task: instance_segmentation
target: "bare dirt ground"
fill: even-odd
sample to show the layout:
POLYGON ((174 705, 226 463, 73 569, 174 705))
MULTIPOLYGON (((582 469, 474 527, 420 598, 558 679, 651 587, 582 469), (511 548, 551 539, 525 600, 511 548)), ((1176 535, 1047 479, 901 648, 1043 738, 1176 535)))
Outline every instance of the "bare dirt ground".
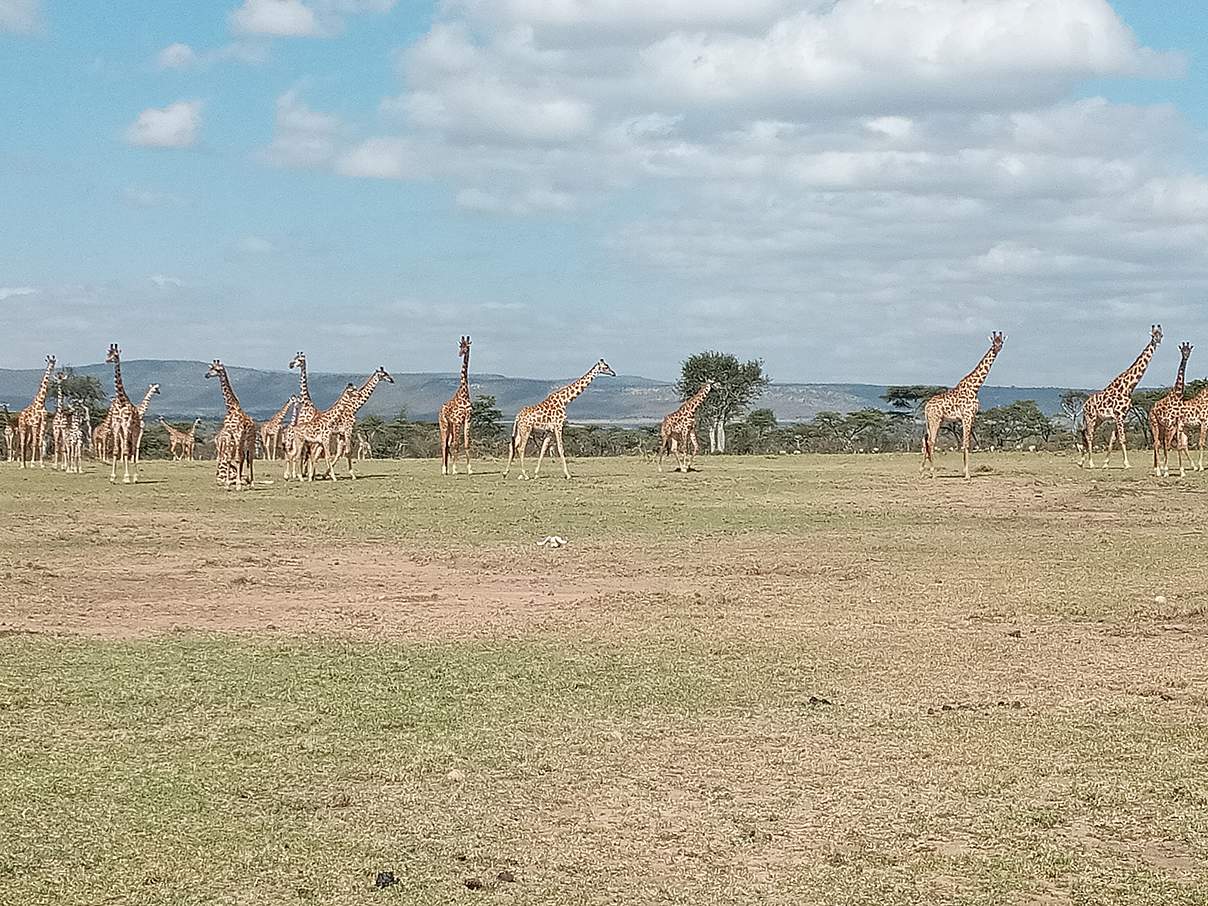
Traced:
POLYGON ((52 790, 83 783, 80 801, 111 812, 114 788, 154 789, 155 765, 174 764, 227 806, 182 802, 179 789, 118 808, 131 828, 193 813, 218 869, 198 879, 177 847, 152 848, 154 868, 133 841, 73 902, 136 877, 161 878, 154 902, 284 901, 364 902, 375 866, 394 865, 409 879, 404 902, 463 901, 472 871, 490 894, 528 902, 1195 903, 1208 901, 1208 753, 1202 728, 1208 712, 1208 554, 1201 519, 1205 479, 1150 480, 1141 468, 1084 474, 1062 457, 981 456, 975 481, 918 481, 915 457, 810 457, 709 461, 698 475, 657 477, 632 460, 577 463, 575 482, 500 483, 496 474, 442 482, 427 463, 378 464, 379 474, 353 485, 262 486, 240 497, 210 488, 206 470, 152 466, 146 487, 113 489, 91 477, 0 475, 12 494, 0 528, 0 642, 13 678, 0 700, 19 728, 7 767, 10 796, 36 804, 7 817, 33 857, 0 864, 26 890, 66 891, 48 861, 98 845, 90 818, 58 836, 62 846, 29 842, 65 815, 52 790), (49 762, 35 755, 48 725, 87 728, 77 743, 68 729, 49 762), (261 851, 264 827, 292 841, 288 860, 261 851), (65 692, 79 682, 108 692, 83 701, 65 692), (110 764, 72 782, 70 764, 110 764), (558 551, 534 543, 551 532, 570 540, 558 551), (260 880, 247 880, 246 852, 258 852, 260 880), (501 865, 524 877, 516 884, 495 879, 501 865))

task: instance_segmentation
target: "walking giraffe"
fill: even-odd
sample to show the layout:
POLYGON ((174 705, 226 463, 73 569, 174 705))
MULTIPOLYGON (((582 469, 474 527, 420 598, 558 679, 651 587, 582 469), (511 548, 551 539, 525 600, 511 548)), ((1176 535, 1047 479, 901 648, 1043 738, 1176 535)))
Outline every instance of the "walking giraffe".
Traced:
POLYGON ((193 454, 196 431, 201 419, 197 417, 188 430, 181 430, 171 425, 160 416, 159 421, 168 434, 170 449, 173 461, 194 460, 193 454))
POLYGON ((962 447, 965 479, 969 480, 970 441, 974 422, 980 407, 978 393, 1005 341, 1005 335, 1000 332, 993 332, 990 338, 991 344, 989 349, 971 372, 959 381, 957 385, 928 399, 923 408, 926 424, 926 432, 923 443, 923 461, 920 472, 929 465, 931 477, 935 478, 934 451, 940 427, 944 421, 960 421, 962 426, 962 447))
POLYGON ((214 359, 204 378, 218 377, 226 406, 226 414, 215 440, 217 455, 219 480, 228 487, 233 484, 237 491, 245 485, 251 486, 254 479, 254 457, 256 438, 256 425, 242 408, 231 386, 225 367, 220 360, 214 359), (247 473, 245 480, 244 473, 246 467, 247 473))
POLYGON ((1183 453, 1178 438, 1180 430, 1179 415, 1184 403, 1186 366, 1193 348, 1191 344, 1185 342, 1179 346, 1181 357, 1175 382, 1170 391, 1150 408, 1149 423, 1153 443, 1154 475, 1159 477, 1169 475, 1169 450, 1173 440, 1179 461, 1180 477, 1185 474, 1182 461, 1183 453), (1159 448, 1163 454, 1163 463, 1159 466, 1159 448))
POLYGON ((470 354, 471 341, 469 336, 463 336, 460 341, 459 352, 462 362, 460 381, 458 388, 452 398, 442 406, 438 416, 442 463, 442 475, 452 474, 456 474, 456 447, 460 436, 463 446, 466 464, 467 475, 473 474, 470 459, 470 435, 471 427, 470 418, 472 407, 468 383, 468 369, 470 354))
POLYGON ((1204 458, 1205 442, 1208 437, 1208 386, 1194 397, 1183 401, 1172 415, 1177 425, 1172 435, 1176 438, 1180 469, 1180 476, 1185 474, 1181 457, 1186 453, 1188 462, 1192 464, 1194 471, 1204 471, 1204 458), (1190 454, 1186 429, 1193 426, 1199 427, 1198 462, 1194 461, 1190 454))
POLYGON ((115 392, 108 416, 113 448, 111 483, 116 483, 118 459, 123 463, 123 483, 137 482, 137 450, 133 445, 135 440, 142 437, 141 414, 127 396, 121 376, 120 351, 117 344, 111 344, 106 357, 106 362, 114 366, 114 376, 115 392), (130 467, 133 462, 133 478, 130 467))
POLYGON ((260 438, 265 458, 270 461, 275 460, 280 449, 285 417, 299 398, 296 394, 290 396, 284 405, 268 420, 261 425, 259 429, 260 438))
POLYGON ((44 469, 44 443, 46 428, 46 416, 45 403, 49 390, 50 379, 56 364, 56 358, 49 354, 46 358, 46 366, 37 391, 31 404, 18 414, 16 432, 19 467, 23 469, 35 462, 44 469))
MULTIPOLYGON (((333 424, 333 428, 337 442, 335 460, 342 455, 347 457, 351 479, 356 479, 352 451, 352 437, 356 422, 357 413, 363 407, 378 385, 383 381, 393 384, 395 379, 380 365, 377 370, 369 377, 361 388, 353 388, 353 392, 341 398, 340 411, 333 424)), ((333 480, 335 480, 334 462, 331 473, 333 480)))
POLYGON ((1108 446, 1103 468, 1109 467, 1113 441, 1119 440, 1125 469, 1129 468, 1125 438, 1126 428, 1126 417, 1132 405, 1131 394, 1142 378, 1162 338, 1161 325, 1152 325, 1150 340, 1133 364, 1119 375, 1102 390, 1090 395, 1083 404, 1082 453, 1078 467, 1093 468, 1093 447, 1095 431, 1099 423, 1111 420, 1114 424, 1113 434, 1109 435, 1108 446))
POLYGON ((714 387, 713 381, 707 380, 700 388, 676 410, 664 418, 660 427, 660 441, 657 456, 658 471, 663 472, 663 461, 668 453, 675 455, 677 462, 676 471, 690 472, 692 459, 699 451, 696 415, 697 411, 714 387))
POLYGON ((541 403, 521 409, 516 416, 510 441, 508 462, 503 477, 508 477, 513 459, 518 452, 520 460, 521 479, 527 480, 528 476, 525 470, 525 450, 529 437, 536 431, 545 432, 533 478, 538 476, 541 463, 552 439, 556 444, 566 480, 571 478, 565 459, 562 433, 567 419, 566 412, 568 404, 580 395, 598 375, 617 376, 604 359, 600 359, 587 373, 577 380, 552 392, 541 403))

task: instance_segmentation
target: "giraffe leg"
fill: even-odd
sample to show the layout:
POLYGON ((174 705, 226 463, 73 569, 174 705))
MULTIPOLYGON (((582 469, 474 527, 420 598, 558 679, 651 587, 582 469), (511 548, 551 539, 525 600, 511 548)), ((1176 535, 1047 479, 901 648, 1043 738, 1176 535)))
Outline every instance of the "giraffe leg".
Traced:
POLYGON ((467 475, 472 475, 471 456, 470 450, 471 432, 471 425, 468 416, 463 424, 462 439, 463 450, 465 458, 466 471, 467 475))
POLYGON ((1127 454, 1126 441, 1126 426, 1122 417, 1117 423, 1116 431, 1118 435, 1119 445, 1122 453, 1123 461, 1123 468, 1129 469, 1130 466, 1127 454))
POLYGON ((927 413, 927 426, 924 438, 923 455, 923 462, 920 470, 920 474, 929 467, 931 478, 935 479, 934 451, 942 421, 938 415, 927 413))
POLYGON ((540 468, 544 457, 547 452, 552 440, 552 434, 546 434, 543 440, 539 453, 538 459, 535 468, 533 478, 536 479, 539 475, 540 468))
POLYGON ((1204 471, 1204 451, 1206 435, 1208 432, 1208 418, 1201 423, 1200 427, 1198 448, 1199 456, 1199 461, 1197 467, 1197 471, 1204 471))
POLYGON ((1108 436, 1108 443, 1105 461, 1102 468, 1106 469, 1109 467, 1110 459, 1116 438, 1116 431, 1115 422, 1113 422, 1111 433, 1108 436))
POLYGON ((558 426, 555 430, 554 434, 557 448, 563 469, 565 477, 568 481, 571 477, 568 469, 564 451, 564 447, 562 433, 562 426, 558 426))
POLYGON ((962 446, 964 470, 964 477, 966 481, 970 480, 970 444, 974 420, 972 416, 967 416, 962 419, 962 446))
POLYGON ((691 447, 691 451, 687 458, 687 471, 691 472, 693 468, 693 462, 699 453, 699 442, 696 433, 695 426, 687 434, 688 443, 691 447))

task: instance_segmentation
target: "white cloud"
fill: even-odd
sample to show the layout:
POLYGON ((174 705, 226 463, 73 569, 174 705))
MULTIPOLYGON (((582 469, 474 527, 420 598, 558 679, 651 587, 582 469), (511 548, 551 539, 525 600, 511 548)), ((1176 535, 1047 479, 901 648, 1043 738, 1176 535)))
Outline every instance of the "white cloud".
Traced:
POLYGON ((0 32, 31 33, 38 30, 41 25, 41 13, 39 0, 0 0, 0 32))
POLYGON ((180 101, 163 108, 149 108, 140 113, 137 119, 126 131, 126 139, 130 144, 148 147, 175 148, 187 148, 196 144, 200 128, 202 103, 198 101, 180 101))
POLYGON ((32 295, 38 292, 35 287, 21 286, 19 287, 0 287, 0 301, 4 301, 11 298, 22 296, 32 295))
POLYGON ((547 212, 568 212, 576 207, 575 195, 542 187, 534 187, 509 195, 501 194, 478 188, 464 189, 457 193, 456 202, 459 207, 469 210, 520 215, 547 212))
POLYGON ((268 61, 268 48, 265 43, 251 40, 233 42, 217 48, 200 52, 183 43, 174 43, 162 49, 155 57, 155 66, 162 70, 173 69, 180 70, 205 68, 222 62, 231 61, 252 65, 260 65, 268 61))
POLYGON ((152 284, 161 289, 170 287, 181 288, 184 286, 184 281, 180 278, 159 274, 155 274, 148 278, 152 284))
POLYGON ((264 159, 275 166, 307 168, 325 165, 334 157, 342 128, 339 118, 309 108, 301 99, 296 89, 292 89, 277 97, 274 134, 271 145, 261 153, 264 159))
POLYGON ((322 33, 314 11, 299 0, 244 0, 241 6, 230 14, 230 24, 236 33, 292 37, 318 36, 322 33))
POLYGON ((191 67, 197 64, 198 56, 191 46, 183 43, 174 43, 162 49, 156 56, 156 66, 161 69, 182 69, 191 67))
POLYGON ((264 255, 274 253, 277 249, 276 245, 271 241, 264 237, 256 235, 246 235, 240 239, 237 245, 238 250, 243 253, 253 255, 264 255))
POLYGON ((351 148, 336 161, 335 170, 343 176, 399 180, 414 178, 421 175, 422 169, 419 159, 410 143, 405 138, 380 137, 368 139, 351 148))

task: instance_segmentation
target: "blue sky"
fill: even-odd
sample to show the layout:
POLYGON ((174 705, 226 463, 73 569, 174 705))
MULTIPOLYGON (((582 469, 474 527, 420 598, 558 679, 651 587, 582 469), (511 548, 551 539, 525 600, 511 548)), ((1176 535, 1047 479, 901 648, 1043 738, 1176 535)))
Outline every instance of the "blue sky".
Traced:
POLYGON ((0 0, 0 306, 7 310, 4 367, 37 367, 48 351, 71 363, 98 361, 113 340, 132 358, 196 358, 281 369, 298 348, 321 370, 455 370, 457 336, 474 335, 475 370, 552 377, 576 374, 604 355, 620 372, 672 378, 682 357, 706 347, 764 358, 773 379, 950 382, 979 357, 993 328, 1008 332, 995 383, 1098 385, 1125 366, 1160 320, 1169 339, 1153 368, 1174 371, 1177 342, 1208 330, 1208 167, 1203 49, 1208 11, 1134 1, 912 0, 448 0, 440 5, 386 0, 251 0, 182 4, 126 2, 99 18, 92 3, 0 0))

